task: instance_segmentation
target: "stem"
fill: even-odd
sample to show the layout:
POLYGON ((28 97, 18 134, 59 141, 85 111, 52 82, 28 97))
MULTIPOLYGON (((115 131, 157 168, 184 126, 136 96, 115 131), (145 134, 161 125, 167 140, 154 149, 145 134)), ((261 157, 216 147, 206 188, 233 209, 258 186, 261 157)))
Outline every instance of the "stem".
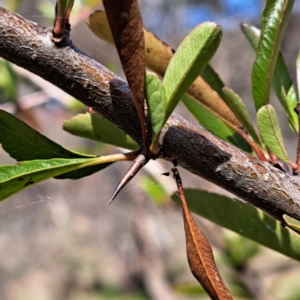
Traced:
MULTIPOLYGON (((63 90, 115 124, 134 139, 139 145, 143 144, 139 120, 136 112, 128 85, 116 75, 78 49, 69 41, 62 47, 55 47, 51 41, 51 28, 43 28, 29 21, 18 15, 0 7, 0 56, 40 76, 63 90), (109 82, 115 82, 115 88, 110 88, 109 82)), ((160 140, 163 158, 171 163, 175 158, 181 167, 223 188, 264 211, 278 220, 282 222, 282 215, 286 214, 296 219, 300 219, 300 178, 296 176, 291 176, 227 143, 208 132, 199 126, 195 126, 184 119, 173 114, 162 129, 160 140)))

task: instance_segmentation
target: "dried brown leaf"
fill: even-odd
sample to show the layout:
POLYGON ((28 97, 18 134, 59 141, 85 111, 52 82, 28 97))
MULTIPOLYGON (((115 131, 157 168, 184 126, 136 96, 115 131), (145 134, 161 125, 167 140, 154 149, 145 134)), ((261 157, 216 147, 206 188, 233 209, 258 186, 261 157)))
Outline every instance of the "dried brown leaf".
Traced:
POLYGON ((136 0, 103 0, 104 5, 107 17, 118 53, 128 82, 139 117, 143 134, 144 146, 148 150, 149 140, 144 108, 144 96, 145 74, 145 62, 144 39, 142 20, 139 10, 138 4, 136 0))
POLYGON ((187 206, 180 176, 177 168, 173 168, 172 170, 176 181, 182 206, 185 232, 186 238, 186 242, 187 256, 190 268, 194 276, 199 282, 205 290, 211 299, 220 300, 231 300, 233 299, 229 292, 220 275, 215 262, 210 244, 194 220, 187 206))

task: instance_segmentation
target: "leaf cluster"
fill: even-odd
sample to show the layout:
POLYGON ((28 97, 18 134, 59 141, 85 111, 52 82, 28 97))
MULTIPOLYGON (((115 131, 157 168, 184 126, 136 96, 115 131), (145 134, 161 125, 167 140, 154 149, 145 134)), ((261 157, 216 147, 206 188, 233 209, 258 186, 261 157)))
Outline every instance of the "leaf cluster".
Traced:
MULTIPOLYGON (((300 159, 299 150, 295 164, 288 157, 275 109, 270 103, 270 92, 272 87, 286 115, 292 131, 298 136, 299 132, 298 117, 294 110, 299 100, 294 86, 280 50, 281 43, 294 2, 290 0, 267 0, 261 18, 261 29, 245 24, 241 24, 241 29, 256 54, 251 77, 253 99, 257 114, 257 132, 241 98, 233 90, 226 86, 209 62, 218 48, 222 37, 222 30, 218 24, 209 22, 198 25, 188 34, 175 51, 143 27, 136 3, 124 16, 119 22, 115 17, 123 13, 115 9, 114 1, 104 1, 107 15, 102 11, 98 11, 90 16, 87 23, 90 29, 99 37, 116 45, 133 97, 140 121, 144 144, 143 149, 151 154, 159 155, 159 142, 162 129, 180 100, 201 125, 225 141, 256 156, 261 160, 277 166, 284 172, 293 172, 295 176, 299 173, 300 159), (146 67, 153 72, 145 72, 146 67), (137 67, 141 61, 142 67, 137 67)), ((134 151, 123 155, 112 155, 100 157, 75 152, 65 148, 37 132, 18 119, 4 111, 0 111, 0 142, 4 150, 18 162, 14 165, 0 166, 0 201, 34 184, 52 177, 59 179, 79 179, 99 171, 116 161, 136 159, 140 152, 134 151)), ((299 238, 262 212, 236 200, 198 190, 188 190, 185 194, 190 209, 220 225, 299 261, 299 238), (251 227, 246 220, 252 220, 251 227)), ((139 147, 131 138, 113 124, 101 117, 92 113, 78 115, 65 122, 62 128, 71 134, 128 149, 135 150, 139 147)), ((191 268, 198 275, 199 261, 203 264, 198 246, 204 240, 186 205, 182 202, 186 230, 188 254, 191 268)), ((70 12, 74 1, 57 1, 56 20, 53 29, 54 37, 61 39, 66 29, 70 12)), ((285 224, 298 232, 300 227, 286 216, 282 216, 285 224)), ((298 90, 300 79, 300 54, 296 63, 297 68, 298 90)), ((208 289, 211 296, 217 288, 208 289)), ((220 296, 220 299, 232 299, 228 296, 220 296)), ((202 285, 207 279, 200 279, 202 285)), ((207 274, 213 269, 207 268, 207 274)), ((171 196, 176 202, 176 195, 171 196)))

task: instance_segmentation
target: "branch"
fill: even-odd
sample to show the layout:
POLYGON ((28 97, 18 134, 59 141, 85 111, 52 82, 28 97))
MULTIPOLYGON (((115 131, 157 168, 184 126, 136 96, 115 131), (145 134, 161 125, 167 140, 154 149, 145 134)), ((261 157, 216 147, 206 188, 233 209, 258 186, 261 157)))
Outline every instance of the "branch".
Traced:
MULTIPOLYGON (((75 47, 66 36, 60 46, 54 45, 51 39, 52 35, 51 28, 44 28, 37 25, 12 12, 0 7, 0 56, 38 75, 60 88, 114 123, 135 139, 141 145, 142 139, 139 121, 127 83, 75 47)), ((257 159, 217 138, 199 126, 195 126, 178 116, 172 115, 163 129, 163 133, 160 141, 163 149, 163 158, 169 161, 177 160, 178 165, 214 183, 264 211, 281 221, 283 213, 300 220, 300 179, 289 175, 257 159)))

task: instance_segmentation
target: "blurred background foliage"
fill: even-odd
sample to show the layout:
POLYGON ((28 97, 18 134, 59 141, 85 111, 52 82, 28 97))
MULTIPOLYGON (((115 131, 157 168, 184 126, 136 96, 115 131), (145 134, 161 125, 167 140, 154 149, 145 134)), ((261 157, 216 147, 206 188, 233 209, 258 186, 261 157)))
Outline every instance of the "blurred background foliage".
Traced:
MULTIPOLYGON (((125 163, 115 164, 99 173, 79 181, 61 181, 53 179, 30 188, 0 203, 0 292, 2 300, 37 300, 152 299, 162 300, 197 299, 208 299, 191 274, 186 261, 183 226, 179 207, 169 199, 175 188, 172 178, 159 175, 170 170, 171 164, 157 161, 149 164, 120 195, 113 205, 107 205, 114 187, 129 165, 125 163)), ((226 84, 240 95, 253 115, 255 111, 251 97, 250 78, 254 54, 239 29, 239 21, 259 25, 259 17, 264 0, 188 0, 140 0, 140 6, 146 27, 175 48, 189 30, 199 23, 209 20, 220 23, 224 31, 224 37, 212 64, 226 84)), ((298 263, 219 227, 201 218, 196 218, 213 247, 219 268, 235 299, 291 300, 300 298, 298 277, 300 270, 298 263)), ((42 133, 66 147, 95 154, 118 153, 120 149, 72 136, 61 130, 62 122, 76 113, 87 111, 82 104, 49 83, 5 61, 0 59, 0 108, 11 112, 42 133)), ((99 0, 76 0, 71 19, 72 29, 71 38, 76 45, 110 69, 123 77, 122 71, 115 48, 97 39, 89 30, 84 22, 93 11, 102 7, 99 0)), ((45 26, 51 26, 53 21, 55 0, 10 0, 0 1, 0 5, 17 12, 29 19, 45 26)), ((299 47, 299 1, 295 6, 282 47, 285 59, 294 77, 295 71, 295 62, 299 47)), ((181 169, 181 175, 185 187, 206 189, 213 192, 227 194, 222 189, 181 169)), ((288 128, 287 121, 283 118, 281 124, 290 156, 294 156, 297 141, 288 128)), ((0 164, 14 163, 12 159, 0 148, 0 164)), ((194 121, 184 107, 179 105, 177 112, 190 120, 194 121)))

